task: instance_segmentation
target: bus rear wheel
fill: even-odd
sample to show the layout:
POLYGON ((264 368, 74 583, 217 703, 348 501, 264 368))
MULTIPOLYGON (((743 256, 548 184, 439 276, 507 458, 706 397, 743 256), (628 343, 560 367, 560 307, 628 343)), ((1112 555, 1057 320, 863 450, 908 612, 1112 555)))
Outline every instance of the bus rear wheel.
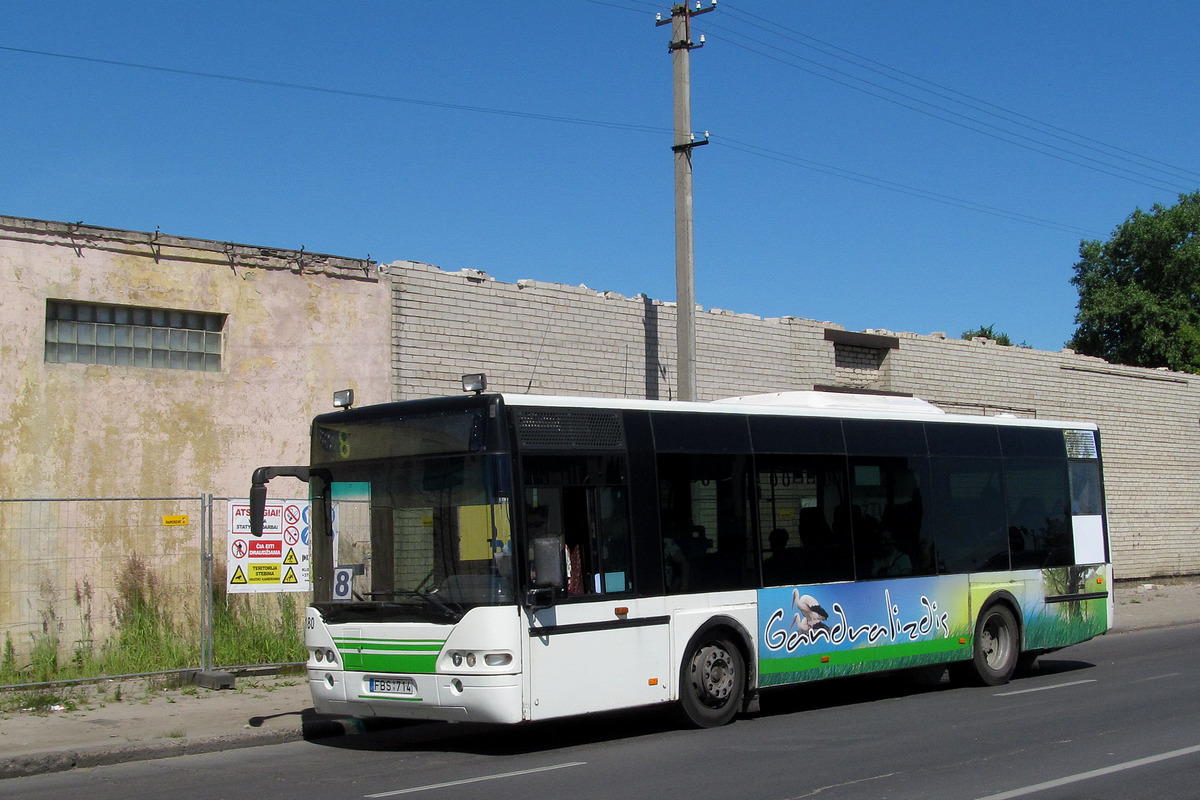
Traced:
POLYGON ((702 638, 691 648, 689 658, 681 665, 680 708, 685 722, 699 728, 717 727, 728 723, 737 713, 742 703, 746 680, 744 660, 739 649, 723 635, 710 635, 702 638))
POLYGON ((995 604, 986 608, 977 621, 973 646, 973 656, 970 662, 955 665, 955 677, 979 685, 997 686, 1008 683, 1016 669, 1020 656, 1019 634, 1015 618, 1011 610, 1003 604, 995 604))

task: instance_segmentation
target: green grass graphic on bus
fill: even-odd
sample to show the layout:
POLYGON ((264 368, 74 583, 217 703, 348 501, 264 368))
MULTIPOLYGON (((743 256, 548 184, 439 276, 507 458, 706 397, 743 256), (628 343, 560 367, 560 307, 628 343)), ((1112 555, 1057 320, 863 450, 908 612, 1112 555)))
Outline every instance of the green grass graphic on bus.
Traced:
POLYGON ((971 625, 968 609, 969 585, 965 575, 759 590, 759 665, 761 685, 767 686, 936 663, 970 655, 971 625))
POLYGON ((1022 607, 1025 612, 1025 649, 1038 649, 1056 647, 1081 642, 1105 632, 1108 627, 1108 605, 1106 595, 1109 588, 1105 582, 1107 568, 1102 565, 1092 566, 1075 566, 1043 569, 1038 572, 1039 580, 1029 580, 1026 585, 1040 589, 1036 597, 1022 598, 1022 607), (1046 602, 1043 598, 1056 598, 1055 602, 1046 602))

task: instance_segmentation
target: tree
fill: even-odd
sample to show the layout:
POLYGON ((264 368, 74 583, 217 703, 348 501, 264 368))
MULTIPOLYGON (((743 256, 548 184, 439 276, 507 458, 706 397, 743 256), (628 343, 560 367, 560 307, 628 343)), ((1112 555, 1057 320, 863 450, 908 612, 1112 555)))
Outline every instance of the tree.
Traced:
POLYGON ((1080 353, 1101 357, 1111 362, 1146 367, 1167 367, 1173 370, 1200 373, 1200 192, 1180 196, 1177 204, 1168 208, 1155 204, 1149 213, 1136 209, 1106 242, 1085 239, 1080 245, 1080 258, 1071 281, 1079 291, 1076 333, 1067 345, 1080 353))
POLYGON ((976 338, 985 338, 995 341, 998 345, 1005 346, 1011 346, 1012 342, 1009 336, 1003 332, 997 333, 994 329, 994 325, 981 326, 974 330, 965 331, 961 334, 961 338, 965 340, 970 340, 976 338))

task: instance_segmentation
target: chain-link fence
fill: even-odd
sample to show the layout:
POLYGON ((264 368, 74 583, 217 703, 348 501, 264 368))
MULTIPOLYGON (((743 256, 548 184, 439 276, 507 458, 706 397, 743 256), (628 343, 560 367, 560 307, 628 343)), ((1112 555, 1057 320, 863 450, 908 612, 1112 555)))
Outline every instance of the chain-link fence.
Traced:
POLYGON ((301 628, 305 593, 227 594, 225 578, 228 498, 201 497, 0 499, 0 687, 134 675, 297 663, 304 659, 301 628))

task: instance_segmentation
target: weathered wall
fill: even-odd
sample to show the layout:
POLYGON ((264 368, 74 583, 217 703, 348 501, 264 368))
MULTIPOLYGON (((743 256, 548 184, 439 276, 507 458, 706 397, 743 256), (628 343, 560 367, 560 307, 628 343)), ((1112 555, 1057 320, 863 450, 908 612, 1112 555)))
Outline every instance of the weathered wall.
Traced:
MULTIPOLYGON (((24 501, 0 503, 0 632, 23 654, 38 637, 58 640, 63 650, 107 635, 127 574, 144 564, 173 615, 194 625, 200 598, 200 503, 23 502, 31 498, 195 497, 203 493, 244 498, 255 466, 307 462, 309 419, 330 409, 333 391, 352 387, 364 403, 389 399, 389 290, 376 265, 358 260, 0 216, 0 498, 24 501), (226 314, 221 371, 211 371, 45 362, 47 299, 226 314), (163 526, 164 515, 188 514, 187 527, 163 526)), ((302 483, 275 489, 288 497, 306 494, 302 483)))
MULTIPOLYGON (((698 396, 702 401, 740 394, 821 388, 860 389, 912 393, 954 412, 1096 421, 1102 430, 1114 557, 1120 577, 1200 573, 1200 464, 1200 377, 1113 365, 1069 352, 1048 352, 1000 346, 986 340, 962 341, 939 334, 843 333, 840 326, 787 317, 771 319, 707 309, 697 319, 698 396)), ((575 287, 525 281, 507 285, 475 270, 452 273, 414 262, 397 262, 389 266, 393 279, 393 397, 400 399, 455 393, 460 373, 486 371, 490 388, 498 391, 671 399, 675 391, 675 305, 575 287)))
POLYGON ((388 399, 388 291, 375 266, 358 260, 155 235, 0 217, 0 374, 0 408, 7 419, 0 430, 0 497, 84 497, 216 494, 245 495, 251 468, 268 463, 296 463, 306 460, 308 420, 329 408, 333 391, 354 386, 362 403, 388 399), (226 314, 222 370, 217 372, 44 362, 46 305, 48 298, 226 314))

